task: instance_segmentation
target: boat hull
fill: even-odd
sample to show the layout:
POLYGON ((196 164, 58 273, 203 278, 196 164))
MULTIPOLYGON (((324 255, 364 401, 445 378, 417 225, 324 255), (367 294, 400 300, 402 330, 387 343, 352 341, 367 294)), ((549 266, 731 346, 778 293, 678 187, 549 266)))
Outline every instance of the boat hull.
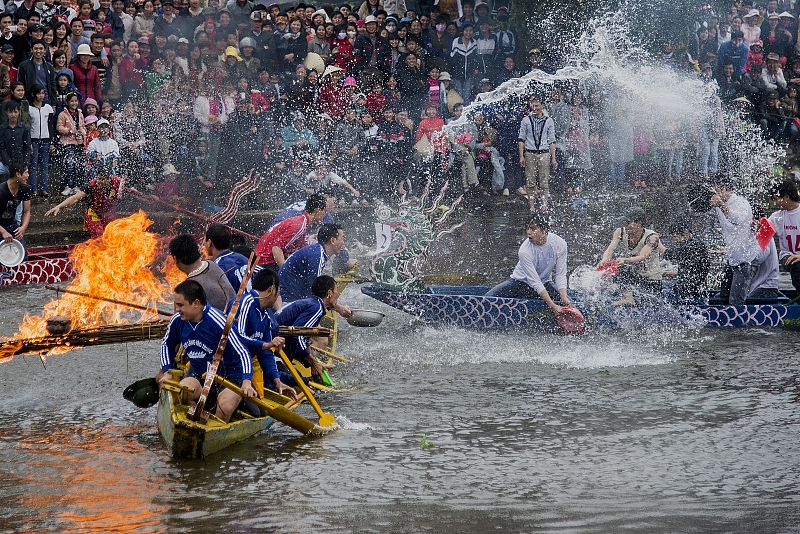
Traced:
MULTIPOLYGON (((426 322, 446 324, 465 328, 490 329, 509 328, 518 326, 537 325, 553 329, 557 327, 552 313, 542 300, 493 297, 482 296, 488 288, 481 286, 431 286, 422 293, 406 293, 376 286, 366 286, 361 288, 364 294, 395 308, 415 316, 426 322)), ((750 326, 783 328, 800 331, 800 304, 784 305, 756 304, 739 306, 699 304, 691 305, 670 305, 666 304, 636 307, 626 306, 614 307, 577 301, 577 305, 589 325, 616 328, 632 328, 656 324, 692 324, 715 327, 733 327, 750 326)))
POLYGON ((11 268, 0 265, 0 286, 36 284, 51 284, 64 282, 70 280, 76 276, 69 256, 73 249, 72 245, 32 247, 27 250, 29 259, 17 266, 11 268))
POLYGON ((179 403, 177 393, 162 390, 158 405, 157 416, 158 427, 174 458, 201 459, 269 428, 275 421, 270 417, 251 418, 245 417, 226 424, 212 415, 206 425, 189 420, 186 412, 188 407, 179 403))

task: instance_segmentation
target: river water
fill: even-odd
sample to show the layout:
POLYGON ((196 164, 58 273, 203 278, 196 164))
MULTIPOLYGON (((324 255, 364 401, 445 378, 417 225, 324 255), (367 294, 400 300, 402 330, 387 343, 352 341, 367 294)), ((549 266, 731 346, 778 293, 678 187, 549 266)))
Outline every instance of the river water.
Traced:
MULTIPOLYGON (((486 333, 426 325, 367 298, 351 285, 340 300, 347 305, 387 312, 385 323, 375 328, 342 327, 338 353, 357 360, 337 367, 333 377, 351 392, 319 394, 322 407, 338 417, 344 428, 323 437, 301 437, 281 425, 201 461, 171 460, 155 426, 155 408, 141 410, 121 398, 125 385, 156 372, 157 342, 89 348, 41 361, 37 356, 20 356, 0 367, 3 392, 0 408, 0 532, 279 532, 283 533, 558 532, 800 532, 800 395, 797 333, 763 329, 726 331, 688 327, 623 332, 593 332, 575 339, 525 331, 486 333)), ((480 217, 435 249, 430 262, 438 269, 488 270, 490 282, 500 281, 513 267, 517 240, 522 237, 516 215, 500 212, 480 217)), ((1 334, 12 334, 24 312, 36 312, 53 295, 38 286, 0 291, 1 334)))

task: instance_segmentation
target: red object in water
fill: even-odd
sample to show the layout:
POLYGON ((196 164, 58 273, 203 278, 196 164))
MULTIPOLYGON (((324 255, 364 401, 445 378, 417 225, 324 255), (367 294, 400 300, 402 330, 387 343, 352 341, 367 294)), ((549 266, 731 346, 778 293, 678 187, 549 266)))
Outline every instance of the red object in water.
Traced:
POLYGON ((618 274, 618 262, 611 260, 602 263, 596 267, 596 271, 601 272, 603 277, 613 276, 618 274))
POLYGON ((766 249, 770 241, 774 236, 776 232, 775 227, 767 218, 763 217, 759 219, 759 225, 758 229, 755 233, 755 237, 762 251, 766 249))
POLYGON ((576 308, 569 308, 563 307, 561 313, 555 315, 556 323, 566 332, 572 334, 580 334, 584 332, 585 328, 585 319, 581 312, 576 308))

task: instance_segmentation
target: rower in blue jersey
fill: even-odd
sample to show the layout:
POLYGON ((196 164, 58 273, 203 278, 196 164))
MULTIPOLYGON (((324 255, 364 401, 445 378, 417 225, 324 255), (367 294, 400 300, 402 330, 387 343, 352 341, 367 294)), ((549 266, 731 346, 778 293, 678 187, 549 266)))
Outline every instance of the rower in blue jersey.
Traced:
MULTIPOLYGON (((189 360, 189 364, 180 383, 194 388, 189 400, 194 404, 200 396, 202 387, 202 376, 211 362, 219 344, 226 320, 222 313, 208 304, 205 292, 201 284, 193 280, 187 280, 175 287, 173 296, 176 313, 170 321, 161 345, 161 368, 156 377, 157 381, 162 382, 173 378, 168 371, 173 368, 178 344, 182 345, 189 360)), ((247 397, 254 397, 256 393, 251 384, 252 371, 250 354, 236 331, 232 327, 218 370, 218 375, 239 386, 247 397)), ((216 384, 211 392, 216 392, 216 416, 227 423, 239 404, 241 397, 232 391, 216 384)))
MULTIPOLYGON (((333 215, 333 210, 336 204, 337 198, 336 191, 332 188, 323 188, 317 192, 324 197, 326 202, 325 214, 320 224, 336 224, 333 215)), ((357 260, 350 258, 347 249, 343 247, 333 260, 332 267, 334 274, 345 272, 354 266, 357 260)), ((282 221, 291 217, 301 214, 305 211, 307 201, 299 201, 286 208, 277 215, 270 224, 270 229, 282 221)), ((315 224, 308 227, 308 237, 309 243, 313 243, 320 225, 315 224)))
MULTIPOLYGON (((236 328, 244 343, 250 351, 256 358, 264 376, 264 385, 269 388, 281 394, 286 394, 296 399, 296 393, 294 389, 286 385, 285 381, 290 383, 291 375, 287 373, 280 373, 277 368, 273 350, 283 349, 286 340, 278 335, 278 322, 273 316, 271 310, 279 299, 279 279, 277 273, 268 269, 263 269, 252 277, 252 290, 244 295, 238 309, 238 315, 236 321, 236 328)), ((228 306, 232 307, 233 299, 228 306)))
POLYGON ((212 259, 222 270, 231 284, 235 292, 238 292, 241 281, 240 269, 244 271, 248 262, 248 258, 243 255, 230 250, 232 235, 230 228, 228 226, 220 224, 210 224, 206 231, 203 248, 207 258, 212 259))
MULTIPOLYGON (((311 289, 312 297, 296 300, 289 304, 283 306, 276 316, 279 325, 305 327, 311 328, 317 327, 328 309, 336 309, 339 294, 337 283, 333 277, 326 275, 318 276, 313 282, 311 289)), ((310 338, 303 336, 286 338, 285 351, 290 361, 296 359, 311 367, 312 375, 318 378, 321 374, 322 370, 334 368, 335 364, 324 364, 311 355, 310 348, 310 338)))
MULTIPOLYGON (((281 281, 281 295, 285 305, 296 300, 305 299, 312 296, 312 283, 321 275, 329 257, 340 252, 344 244, 344 232, 337 224, 326 224, 321 227, 317 234, 318 240, 316 244, 305 246, 291 255, 281 267, 278 273, 281 281)), ((349 308, 338 304, 334 301, 334 309, 344 317, 349 317, 352 313, 349 308)))

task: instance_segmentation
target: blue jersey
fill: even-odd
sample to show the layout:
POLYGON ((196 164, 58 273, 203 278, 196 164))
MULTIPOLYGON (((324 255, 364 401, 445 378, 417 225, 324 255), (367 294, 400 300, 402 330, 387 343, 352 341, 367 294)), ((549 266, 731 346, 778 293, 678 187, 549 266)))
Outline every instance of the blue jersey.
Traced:
POLYGON ((248 262, 248 258, 231 250, 226 250, 216 257, 214 260, 222 270, 231 284, 235 292, 238 292, 241 282, 240 269, 242 274, 248 262))
POLYGON ((297 300, 309 298, 311 294, 311 287, 314 280, 321 275, 328 259, 324 248, 321 244, 317 243, 302 248, 292 254, 279 269, 279 275, 281 287, 280 293, 284 303, 290 303, 297 300))
MULTIPOLYGON (((322 301, 319 297, 313 296, 313 297, 297 300, 285 306, 277 313, 276 317, 279 325, 284 326, 295 326, 313 328, 319 325, 326 312, 325 308, 322 301)), ((309 345, 309 339, 304 336, 292 336, 286 338, 285 351, 290 360, 294 358, 302 359, 310 356, 309 345)))
MULTIPOLYGON (((271 229, 280 222, 291 217, 304 213, 306 204, 306 201, 299 201, 282 210, 273 220, 270 225, 269 229, 271 229)), ((311 235, 315 233, 321 225, 328 224, 335 224, 335 221, 330 211, 326 211, 325 215, 320 223, 308 226, 308 234, 311 235)), ((338 257, 343 263, 349 261, 349 253, 345 247, 338 253, 338 257)))
MULTIPOLYGON (((182 320, 179 314, 175 314, 171 319, 161 345, 161 361, 162 371, 167 371, 172 368, 178 343, 183 346, 194 372, 203 373, 213 358, 222 335, 226 320, 225 316, 218 310, 206 303, 201 320, 197 324, 182 320)), ((229 379, 252 379, 251 355, 234 328, 230 331, 218 374, 229 379)))
MULTIPOLYGON (((263 343, 271 341, 277 333, 278 325, 270 310, 261 308, 257 291, 252 290, 244 295, 239 306, 235 325, 238 333, 251 353, 256 356, 264 374, 265 383, 269 384, 279 376, 273 351, 262 350, 263 343)), ((228 306, 232 306, 232 299, 228 306)))

